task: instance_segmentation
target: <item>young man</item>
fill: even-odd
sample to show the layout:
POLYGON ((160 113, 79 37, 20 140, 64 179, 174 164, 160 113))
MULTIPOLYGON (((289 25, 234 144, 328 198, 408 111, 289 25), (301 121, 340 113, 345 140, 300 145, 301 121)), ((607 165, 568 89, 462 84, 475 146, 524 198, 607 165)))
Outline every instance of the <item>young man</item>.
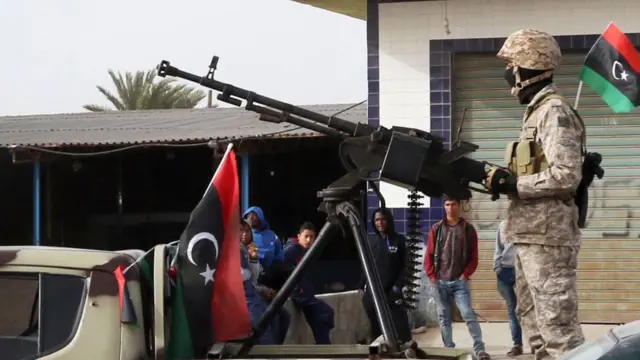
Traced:
MULTIPOLYGON (((393 214, 386 208, 380 208, 375 211, 371 220, 376 235, 368 238, 384 292, 386 296, 399 340, 406 343, 412 339, 407 311, 404 307, 402 289, 406 280, 406 238, 395 231, 393 214)), ((370 292, 363 276, 359 287, 364 294, 363 304, 371 325, 373 339, 378 338, 382 333, 370 292)))
MULTIPOLYGON (((293 293, 291 299, 296 307, 302 311, 312 331, 316 344, 331 344, 330 337, 330 333, 334 326, 334 312, 332 308, 323 301, 315 297, 316 291, 313 282, 306 274, 299 283, 293 293)), ((313 243, 316 237, 316 230, 313 224, 309 222, 305 222, 300 228, 297 236, 290 239, 284 248, 284 263, 290 266, 296 266, 313 243)))
POLYGON ((260 276, 260 283, 274 290, 271 297, 275 296, 275 292, 280 289, 290 274, 290 269, 283 262, 283 257, 282 242, 270 228, 269 224, 266 220, 263 211, 260 207, 254 206, 249 208, 244 212, 243 217, 251 227, 252 231, 253 240, 257 246, 259 259, 263 271, 260 276))
POLYGON ((253 240, 258 248, 259 260, 263 268, 266 269, 270 268, 274 261, 281 261, 283 256, 282 249, 282 244, 274 232, 270 229, 269 224, 266 220, 262 208, 253 205, 244 212, 243 217, 251 227, 253 235, 253 240))
POLYGON ((523 354, 522 330, 516 312, 516 307, 517 301, 515 291, 515 269, 514 269, 516 253, 512 243, 505 243, 504 230, 505 221, 502 221, 497 232, 494 256, 494 270, 497 276, 497 289, 506 302, 510 328, 513 343, 513 347, 506 355, 510 357, 515 357, 523 354))
MULTIPOLYGON (((275 294, 274 290, 258 283, 258 279, 262 269, 262 267, 259 261, 258 249, 253 241, 251 229, 247 222, 242 221, 240 226, 241 258, 242 269, 244 286, 248 309, 251 316, 251 322, 254 327, 262 315, 266 310, 268 303, 275 294)), ((260 345, 284 344, 290 323, 290 315, 283 307, 258 342, 260 345)))
POLYGON ((446 217, 431 228, 428 238, 424 264, 426 273, 435 289, 435 300, 439 319, 442 338, 445 347, 451 348, 455 347, 452 334, 452 315, 451 302, 454 300, 474 342, 474 350, 480 360, 489 360, 490 356, 486 353, 481 330, 476 314, 472 307, 468 281, 475 271, 478 264, 478 241, 477 234, 473 226, 460 216, 460 204, 459 200, 444 196, 443 199, 446 217))

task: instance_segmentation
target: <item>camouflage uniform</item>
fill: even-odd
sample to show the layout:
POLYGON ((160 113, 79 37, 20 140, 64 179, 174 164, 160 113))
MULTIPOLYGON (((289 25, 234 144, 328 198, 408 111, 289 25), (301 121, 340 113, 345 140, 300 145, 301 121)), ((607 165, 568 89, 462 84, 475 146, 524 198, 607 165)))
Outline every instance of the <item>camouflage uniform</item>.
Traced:
MULTIPOLYGON (((586 139, 584 125, 565 100, 547 96, 556 93, 556 87, 552 84, 545 87, 534 96, 526 108, 520 140, 533 139, 543 149, 549 168, 540 172, 517 177, 517 196, 511 196, 505 226, 505 238, 512 240, 517 251, 516 266, 516 294, 518 301, 518 312, 523 330, 531 345, 536 351, 536 359, 553 359, 582 344, 584 339, 578 316, 578 302, 576 278, 577 257, 580 245, 580 230, 577 225, 578 213, 573 196, 581 180, 582 156, 582 145, 586 139)), ((523 81, 516 75, 516 85, 511 91, 516 96, 521 89, 540 80, 550 77, 553 70, 560 65, 561 53, 558 44, 551 35, 535 30, 528 29, 515 32, 506 41, 497 56, 505 60, 508 67, 545 71, 532 79, 523 81)))

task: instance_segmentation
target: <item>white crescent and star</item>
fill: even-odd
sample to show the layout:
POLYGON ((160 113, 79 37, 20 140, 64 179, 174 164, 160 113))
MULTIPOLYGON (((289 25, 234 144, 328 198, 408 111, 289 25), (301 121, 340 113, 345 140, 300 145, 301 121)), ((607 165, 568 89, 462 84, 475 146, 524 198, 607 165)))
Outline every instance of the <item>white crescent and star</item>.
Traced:
MULTIPOLYGON (((217 261, 219 254, 219 246, 218 242, 216 238, 213 234, 206 232, 200 232, 192 237, 188 244, 186 255, 189 262, 195 266, 198 266, 193 259, 193 251, 195 246, 199 241, 203 240, 207 240, 212 242, 215 248, 216 258, 217 261)), ((211 269, 207 262, 205 272, 198 273, 204 278, 205 286, 209 281, 213 282, 214 280, 215 269, 211 269)))
POLYGON ((622 64, 618 61, 614 61, 611 69, 612 75, 615 80, 620 80, 627 81, 629 75, 625 70, 622 64))
POLYGON ((214 276, 216 269, 210 269, 209 265, 207 262, 205 271, 198 274, 204 278, 204 285, 208 285, 206 284, 210 281, 213 282, 214 280, 214 276))

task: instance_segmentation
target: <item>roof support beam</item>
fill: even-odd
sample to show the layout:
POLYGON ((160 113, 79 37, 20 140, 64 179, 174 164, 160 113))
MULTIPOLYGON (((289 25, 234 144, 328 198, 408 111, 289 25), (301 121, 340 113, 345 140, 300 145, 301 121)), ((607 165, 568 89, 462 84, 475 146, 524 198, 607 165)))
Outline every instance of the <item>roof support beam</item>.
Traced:
POLYGON ((329 11, 337 13, 362 20, 367 20, 367 0, 293 0, 297 2, 329 11))

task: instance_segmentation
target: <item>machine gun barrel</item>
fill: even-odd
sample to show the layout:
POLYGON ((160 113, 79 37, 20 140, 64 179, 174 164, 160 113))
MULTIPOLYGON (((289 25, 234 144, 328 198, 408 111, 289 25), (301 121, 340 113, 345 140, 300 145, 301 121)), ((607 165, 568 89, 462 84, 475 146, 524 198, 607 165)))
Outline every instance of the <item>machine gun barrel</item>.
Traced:
POLYGON ((340 118, 336 116, 328 116, 261 95, 214 79, 214 75, 219 57, 214 56, 210 65, 208 74, 204 76, 199 76, 179 69, 171 65, 169 61, 163 60, 158 67, 158 75, 162 77, 173 76, 197 83, 203 86, 220 92, 217 98, 221 101, 240 107, 242 106, 242 100, 246 100, 245 109, 262 114, 260 120, 272 122, 287 122, 331 136, 338 136, 343 138, 349 136, 368 136, 376 129, 366 124, 358 124, 340 118), (313 122, 319 123, 324 125, 314 124, 313 122))

